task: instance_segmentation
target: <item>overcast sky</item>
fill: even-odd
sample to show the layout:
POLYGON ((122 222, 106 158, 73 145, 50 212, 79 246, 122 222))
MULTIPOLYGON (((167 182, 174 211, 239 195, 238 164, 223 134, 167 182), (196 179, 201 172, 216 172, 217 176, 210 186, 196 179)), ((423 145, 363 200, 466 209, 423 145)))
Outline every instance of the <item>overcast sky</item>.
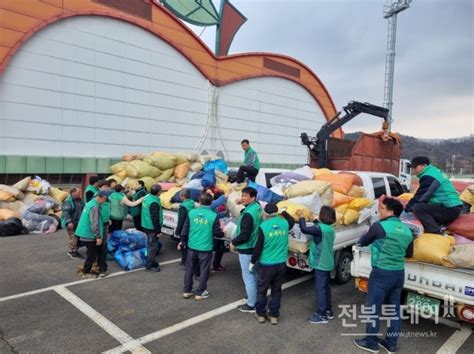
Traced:
MULTIPOLYGON (((383 18, 383 0, 230 0, 248 19, 236 35, 230 49, 229 54, 260 51, 289 55, 305 63, 318 75, 329 91, 338 110, 352 99, 383 105, 384 74, 388 21, 383 18)), ((403 134, 424 138, 451 138, 474 134, 474 112, 473 108, 474 66, 473 43, 474 21, 474 0, 414 0, 409 9, 399 14, 396 49, 393 118, 393 130, 403 134)), ((373 132, 380 128, 381 122, 374 117, 362 116, 344 126, 344 132, 358 131, 373 132)), ((201 37, 214 51, 215 28, 207 28, 201 37)), ((220 0, 213 0, 215 7, 219 9, 220 0)), ((198 35, 203 29, 194 27, 198 35)))

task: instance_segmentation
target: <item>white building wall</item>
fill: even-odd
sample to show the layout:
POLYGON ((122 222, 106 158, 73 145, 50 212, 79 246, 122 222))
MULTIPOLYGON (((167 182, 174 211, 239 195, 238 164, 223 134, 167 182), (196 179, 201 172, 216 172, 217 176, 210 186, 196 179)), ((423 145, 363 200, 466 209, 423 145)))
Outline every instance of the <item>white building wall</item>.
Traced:
POLYGON ((315 100, 300 86, 288 80, 277 78, 256 78, 233 83, 218 89, 217 115, 221 140, 217 141, 217 129, 206 129, 206 125, 213 123, 208 117, 210 110, 209 83, 194 66, 176 50, 153 34, 131 24, 110 18, 80 16, 60 21, 40 31, 21 47, 0 79, 0 155, 87 157, 118 157, 128 152, 143 152, 159 150, 191 152, 196 148, 207 130, 207 136, 201 149, 225 150, 230 161, 239 161, 243 158, 239 140, 247 138, 259 153, 261 161, 265 163, 306 163, 307 148, 300 145, 299 135, 302 130, 314 135, 325 120, 315 100))

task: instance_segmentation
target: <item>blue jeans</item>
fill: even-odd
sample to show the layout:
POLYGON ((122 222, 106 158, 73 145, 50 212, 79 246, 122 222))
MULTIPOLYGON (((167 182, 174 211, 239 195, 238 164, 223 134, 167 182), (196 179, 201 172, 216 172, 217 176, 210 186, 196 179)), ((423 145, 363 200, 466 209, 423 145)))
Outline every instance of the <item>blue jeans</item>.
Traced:
POLYGON ((388 327, 385 339, 386 344, 391 348, 395 348, 397 343, 398 338, 401 327, 400 310, 401 293, 403 288, 404 280, 404 270, 386 270, 373 268, 369 278, 368 292, 366 299, 366 306, 370 308, 373 306, 375 307, 375 321, 369 320, 366 327, 367 336, 366 339, 368 344, 372 346, 378 345, 378 339, 376 335, 379 331, 380 326, 380 322, 379 318, 382 314, 382 304, 392 305, 390 309, 387 308, 387 315, 382 316, 390 318, 390 323, 387 322, 388 327))
POLYGON ((331 290, 329 285, 330 275, 330 271, 323 271, 315 269, 315 286, 317 297, 316 307, 316 311, 320 316, 326 317, 326 311, 332 311, 331 290))
POLYGON ((247 304, 251 307, 255 307, 257 299, 257 282, 256 273, 249 272, 249 265, 251 260, 252 254, 239 254, 239 261, 241 266, 242 278, 245 286, 247 297, 247 304))

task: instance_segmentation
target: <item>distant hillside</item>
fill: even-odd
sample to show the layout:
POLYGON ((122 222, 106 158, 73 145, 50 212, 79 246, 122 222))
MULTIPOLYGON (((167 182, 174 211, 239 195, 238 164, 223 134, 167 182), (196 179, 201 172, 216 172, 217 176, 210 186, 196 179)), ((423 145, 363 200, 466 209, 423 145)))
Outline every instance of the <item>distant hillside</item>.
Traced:
MULTIPOLYGON (((411 159, 416 156, 428 156, 433 164, 450 173, 459 174, 474 174, 474 134, 468 137, 442 140, 432 140, 420 139, 409 136, 401 135, 402 147, 402 158, 411 159)), ((345 135, 347 140, 357 140, 361 133, 358 132, 354 133, 348 133, 345 135)))

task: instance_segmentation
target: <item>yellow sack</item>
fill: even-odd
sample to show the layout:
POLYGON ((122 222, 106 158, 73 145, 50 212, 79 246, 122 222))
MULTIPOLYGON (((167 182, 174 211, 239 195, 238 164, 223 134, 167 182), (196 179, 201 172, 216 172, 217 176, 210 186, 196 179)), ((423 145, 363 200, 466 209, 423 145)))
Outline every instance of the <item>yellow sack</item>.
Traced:
POLYGON ((28 187, 31 180, 31 177, 29 176, 15 183, 12 187, 15 188, 20 191, 25 192, 28 187))
POLYGON ((0 201, 12 202, 16 200, 16 198, 11 194, 5 191, 1 190, 0 191, 0 201))
POLYGON ((354 223, 358 221, 359 216, 359 212, 355 210, 348 208, 344 213, 342 217, 341 223, 344 225, 349 225, 354 223))
POLYGON ((24 196, 23 192, 18 189, 14 187, 2 184, 0 184, 0 191, 2 191, 6 192, 10 194, 16 199, 20 200, 24 198, 24 196))
POLYGON ((203 167, 203 165, 201 163, 197 162, 193 162, 190 167, 191 171, 196 172, 201 171, 203 167))
POLYGON ((184 162, 176 166, 176 167, 174 170, 174 176, 177 180, 184 179, 187 175, 189 171, 190 165, 188 162, 184 162))
POLYGON ((228 183, 220 183, 216 184, 216 187, 222 191, 226 196, 230 194, 232 192, 232 188, 231 184, 227 182, 228 183))
POLYGON ((218 185, 219 184, 226 183, 228 180, 228 175, 227 175, 220 171, 216 169, 215 172, 216 180, 218 185))
POLYGON ((113 174, 117 174, 120 172, 126 171, 125 170, 128 164, 128 163, 123 161, 118 163, 117 163, 111 166, 110 169, 113 174))
POLYGON ((176 161, 175 164, 178 165, 182 164, 187 163, 189 162, 187 156, 188 155, 182 154, 175 154, 176 161))
POLYGON ((106 180, 114 179, 118 184, 121 184, 123 181, 125 179, 117 175, 111 175, 106 178, 106 180))
POLYGON ((335 208, 336 213, 344 214, 348 208, 349 207, 349 203, 347 203, 345 204, 339 205, 339 206, 335 208))
POLYGON ((70 194, 66 192, 54 187, 51 187, 49 191, 49 195, 54 199, 62 203, 68 196, 70 194))
POLYGON ((171 200, 173 196, 181 190, 181 188, 179 187, 172 187, 172 188, 165 192, 160 195, 160 201, 162 206, 166 209, 170 209, 172 205, 172 204, 171 200))
POLYGON ((170 168, 170 169, 163 171, 161 175, 156 179, 158 183, 159 182, 171 181, 171 177, 173 176, 174 168, 170 168))
POLYGON ((414 246, 413 257, 408 261, 416 261, 430 263, 440 265, 447 267, 454 267, 450 262, 445 260, 444 257, 447 257, 450 253, 451 247, 455 245, 455 239, 450 236, 445 237, 437 234, 424 233, 416 238, 414 242, 414 246))
POLYGON ((170 169, 176 166, 176 156, 174 155, 163 152, 155 152, 143 158, 143 161, 148 163, 151 165, 156 167, 162 171, 170 169))
POLYGON ((318 176, 326 174, 332 174, 334 173, 330 170, 326 168, 322 168, 316 169, 312 168, 311 170, 313 171, 315 179, 318 176))
POLYGON ((397 197, 397 199, 404 200, 409 200, 413 198, 414 194, 412 193, 405 193, 401 194, 401 195, 397 197))
POLYGON ((326 182, 322 181, 310 180, 305 180, 307 181, 302 181, 290 186, 284 190, 285 195, 289 198, 293 198, 295 197, 308 195, 316 192, 321 195, 330 188, 330 184, 326 182))
POLYGON ((460 198, 462 201, 472 206, 474 206, 474 185, 471 186, 467 188, 461 193, 460 198))
POLYGON ((0 221, 2 221, 13 217, 18 218, 20 218, 20 213, 12 210, 6 209, 0 209, 0 221))
POLYGON ((364 187, 353 185, 347 195, 356 198, 361 198, 365 196, 365 191, 364 187))
POLYGON ((122 186, 127 189, 134 189, 138 180, 139 179, 128 177, 126 179, 121 182, 122 186))
POLYGON ((145 177, 146 176, 154 178, 160 175, 161 171, 157 168, 143 161, 139 160, 134 160, 129 163, 125 169, 128 177, 137 178, 145 177))
POLYGON ((147 190, 150 191, 152 186, 155 184, 155 179, 147 176, 140 178, 144 183, 147 190))
POLYGON ((122 160, 125 161, 142 160, 145 156, 145 154, 141 153, 129 153, 122 156, 122 160))
POLYGON ((332 206, 335 208, 341 205, 346 204, 351 202, 354 198, 338 192, 334 192, 333 195, 333 196, 332 206))
POLYGON ((305 206, 293 203, 289 201, 282 201, 277 204, 279 211, 280 212, 286 209, 286 212, 292 216, 295 221, 298 221, 299 219, 296 213, 297 210, 302 210, 304 214, 304 217, 306 221, 313 221, 313 215, 311 211, 305 206))
POLYGON ((371 200, 367 198, 354 198, 349 204, 349 208, 358 211, 360 211, 365 208, 372 206, 374 202, 371 200))
POLYGON ((343 215, 343 213, 337 212, 336 213, 336 220, 335 224, 338 225, 342 225, 343 215))

